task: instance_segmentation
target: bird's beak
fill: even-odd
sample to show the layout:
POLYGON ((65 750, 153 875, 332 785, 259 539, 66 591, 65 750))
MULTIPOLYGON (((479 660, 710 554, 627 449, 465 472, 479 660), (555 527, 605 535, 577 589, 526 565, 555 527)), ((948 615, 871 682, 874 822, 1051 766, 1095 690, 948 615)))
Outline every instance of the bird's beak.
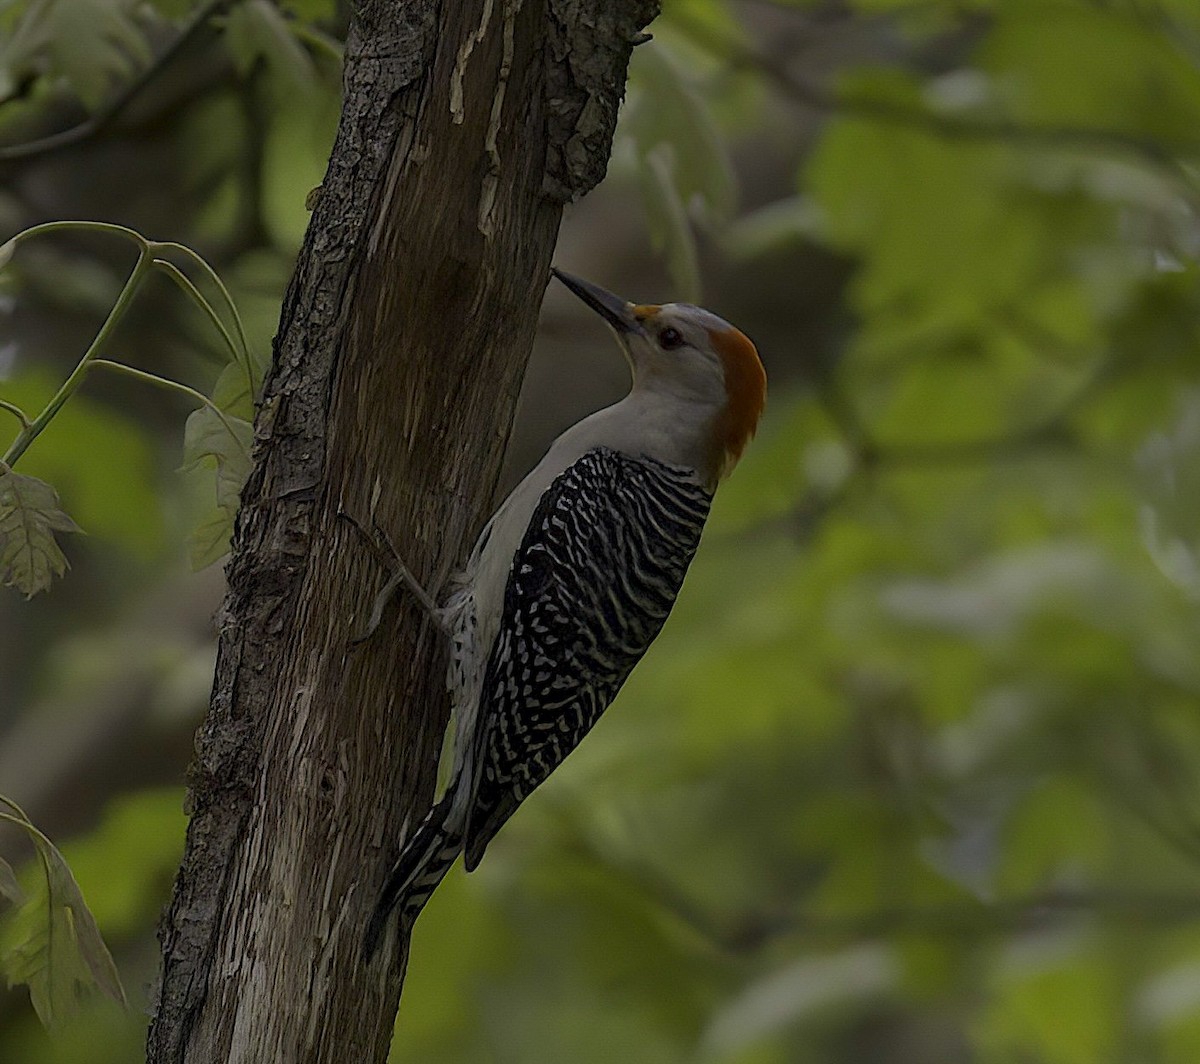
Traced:
POLYGON ((633 305, 617 296, 596 285, 553 267, 552 272, 568 289, 599 314, 620 334, 645 331, 633 313, 633 305))

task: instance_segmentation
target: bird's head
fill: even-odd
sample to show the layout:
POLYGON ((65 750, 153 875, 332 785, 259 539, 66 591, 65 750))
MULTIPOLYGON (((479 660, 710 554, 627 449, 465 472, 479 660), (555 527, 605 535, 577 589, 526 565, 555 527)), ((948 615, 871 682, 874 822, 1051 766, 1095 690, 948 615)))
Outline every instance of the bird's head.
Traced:
POLYGON ((553 274, 570 290, 605 319, 612 328, 630 364, 636 387, 648 387, 693 401, 700 409, 711 408, 711 470, 714 480, 720 480, 732 470, 755 431, 766 400, 766 376, 755 346, 744 334, 714 313, 690 304, 634 304, 573 275, 554 269, 553 274))

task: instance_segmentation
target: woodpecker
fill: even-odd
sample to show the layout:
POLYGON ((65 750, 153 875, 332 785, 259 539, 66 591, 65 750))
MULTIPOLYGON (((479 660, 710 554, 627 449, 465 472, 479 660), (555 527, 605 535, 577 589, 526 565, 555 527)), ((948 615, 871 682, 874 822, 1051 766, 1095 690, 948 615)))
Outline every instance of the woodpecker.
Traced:
POLYGON ((405 845, 384 886, 367 930, 364 953, 371 958, 394 909, 408 928, 461 851, 468 872, 477 866, 490 840, 529 794, 550 775, 595 724, 659 632, 672 607, 697 547, 716 487, 732 470, 755 431, 765 401, 766 377, 755 347, 744 334, 706 309, 687 304, 634 305, 581 278, 554 269, 552 274, 610 325, 632 370, 632 389, 624 399, 585 418, 557 438, 539 464, 517 485, 484 528, 463 571, 452 582, 444 604, 438 605, 401 570, 450 640, 448 683, 456 726, 452 773, 447 790, 405 845))

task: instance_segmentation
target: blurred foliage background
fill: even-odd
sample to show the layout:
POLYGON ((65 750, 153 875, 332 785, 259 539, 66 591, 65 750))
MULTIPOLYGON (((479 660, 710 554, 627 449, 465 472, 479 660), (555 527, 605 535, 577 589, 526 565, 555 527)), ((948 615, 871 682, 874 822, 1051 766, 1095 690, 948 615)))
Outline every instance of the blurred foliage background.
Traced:
MULTIPOLYGON (((638 300, 701 300, 758 340, 773 388, 761 436, 720 496, 704 543, 667 630, 592 736, 501 834, 476 875, 451 874, 418 924, 393 1053, 395 1062, 704 1064, 1180 1062, 1200 1061, 1200 189, 1200 5, 1188 0, 667 0, 652 43, 637 48, 609 179, 565 217, 558 263, 638 300)), ((178 474, 187 401, 98 375, 19 463, 54 484, 87 537, 65 536, 72 571, 46 596, 0 598, 0 785, 65 852, 119 964, 132 1009, 97 1000, 54 1036, 41 1031, 22 987, 0 996, 0 1060, 17 1064, 128 1064, 139 1059, 157 959, 153 930, 182 848, 184 774, 211 680, 220 570, 188 571, 186 534, 213 505, 212 473, 178 474)), ((325 1, 16 0, 0 9, 0 234, 62 217, 101 218, 198 247, 230 283, 257 351, 264 353, 334 132, 346 11, 325 1)), ((1 276, 0 398, 36 406, 70 371, 119 289, 129 249, 70 234, 23 247, 1 276)), ((599 323, 552 287, 507 466, 511 485, 564 426, 622 392, 625 368, 599 323)), ((121 328, 113 350, 136 365, 210 389, 223 361, 206 323, 166 282, 152 284, 121 328)), ((19 862, 24 840, 4 833, 0 852, 19 862)))

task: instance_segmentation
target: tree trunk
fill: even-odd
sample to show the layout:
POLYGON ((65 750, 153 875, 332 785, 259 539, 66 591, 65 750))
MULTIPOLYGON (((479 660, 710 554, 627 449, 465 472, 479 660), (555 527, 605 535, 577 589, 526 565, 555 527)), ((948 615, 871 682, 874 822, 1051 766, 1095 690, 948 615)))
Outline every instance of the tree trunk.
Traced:
POLYGON ((161 932, 164 965, 159 1001, 147 1040, 150 1063, 384 1061, 403 977, 403 955, 364 965, 359 951, 366 921, 406 826, 418 822, 429 804, 445 718, 444 649, 417 607, 403 595, 367 644, 351 647, 386 574, 338 509, 386 528, 419 578, 432 587, 462 560, 489 510, 564 203, 590 189, 604 173, 632 41, 656 10, 654 0, 364 0, 347 45, 343 116, 328 170, 284 306, 256 432, 256 462, 238 518, 211 709, 198 735, 187 848, 161 932))

